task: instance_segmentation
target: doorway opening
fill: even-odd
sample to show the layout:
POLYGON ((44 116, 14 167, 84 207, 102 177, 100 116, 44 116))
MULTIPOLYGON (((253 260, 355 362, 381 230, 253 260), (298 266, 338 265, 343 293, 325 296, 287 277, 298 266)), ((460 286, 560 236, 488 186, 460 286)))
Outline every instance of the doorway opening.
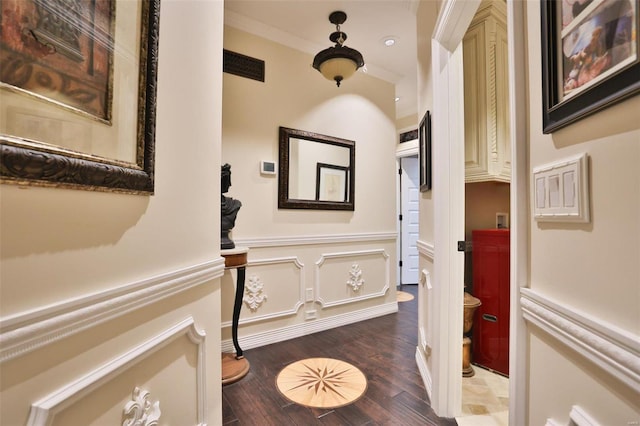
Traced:
POLYGON ((511 147, 509 107, 507 16, 506 3, 494 0, 483 0, 462 39, 464 131, 464 237, 464 281, 465 319, 463 343, 462 416, 485 416, 500 424, 509 424, 509 379, 510 281, 510 232, 509 227, 511 183, 511 147))
POLYGON ((413 155, 399 158, 399 182, 400 206, 398 218, 399 220, 400 240, 399 249, 399 280, 400 288, 404 285, 409 285, 418 284, 419 274, 419 254, 416 246, 419 235, 419 163, 417 155, 413 155))

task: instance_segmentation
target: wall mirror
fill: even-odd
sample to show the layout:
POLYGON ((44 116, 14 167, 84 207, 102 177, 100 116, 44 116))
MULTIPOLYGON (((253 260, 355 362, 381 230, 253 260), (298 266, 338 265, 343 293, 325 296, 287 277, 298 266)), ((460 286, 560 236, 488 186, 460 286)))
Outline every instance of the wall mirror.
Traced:
POLYGON ((279 136, 279 163, 278 208, 285 209, 354 210, 354 191, 355 141, 284 127, 280 127, 279 136))

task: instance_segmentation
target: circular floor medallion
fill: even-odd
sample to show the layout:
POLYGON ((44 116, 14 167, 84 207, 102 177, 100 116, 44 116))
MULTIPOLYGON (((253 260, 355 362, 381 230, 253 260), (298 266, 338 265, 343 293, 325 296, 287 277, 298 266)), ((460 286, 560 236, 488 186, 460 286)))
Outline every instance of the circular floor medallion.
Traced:
POLYGON ((409 301, 414 299, 414 296, 411 294, 407 292, 401 291, 397 291, 397 301, 400 302, 404 302, 409 301))
POLYGON ((367 386, 367 379, 359 369, 348 363, 339 360, 328 358, 309 358, 290 364, 280 371, 276 379, 277 387, 284 397, 298 404, 309 407, 322 408, 336 408, 353 403, 365 393, 367 386))

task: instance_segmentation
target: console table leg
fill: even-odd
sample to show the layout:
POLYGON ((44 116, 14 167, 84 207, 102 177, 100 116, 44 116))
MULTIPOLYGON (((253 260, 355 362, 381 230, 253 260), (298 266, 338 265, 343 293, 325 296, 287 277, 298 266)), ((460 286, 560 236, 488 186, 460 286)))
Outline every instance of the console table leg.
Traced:
POLYGON ((242 350, 238 342, 238 326, 240 313, 242 306, 245 283, 245 276, 246 268, 243 266, 237 268, 237 282, 232 321, 232 338, 234 346, 236 350, 236 359, 240 359, 244 358, 242 350))

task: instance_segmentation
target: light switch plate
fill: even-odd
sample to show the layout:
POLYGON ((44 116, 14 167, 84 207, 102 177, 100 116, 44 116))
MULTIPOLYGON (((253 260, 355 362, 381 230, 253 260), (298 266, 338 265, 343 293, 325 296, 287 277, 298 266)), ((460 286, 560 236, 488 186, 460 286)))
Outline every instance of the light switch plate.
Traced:
POLYGON ((585 223, 590 221, 589 206, 588 159, 586 152, 579 155, 541 166, 535 167, 533 171, 534 198, 533 202, 535 219, 539 221, 572 222, 581 222, 585 223))

